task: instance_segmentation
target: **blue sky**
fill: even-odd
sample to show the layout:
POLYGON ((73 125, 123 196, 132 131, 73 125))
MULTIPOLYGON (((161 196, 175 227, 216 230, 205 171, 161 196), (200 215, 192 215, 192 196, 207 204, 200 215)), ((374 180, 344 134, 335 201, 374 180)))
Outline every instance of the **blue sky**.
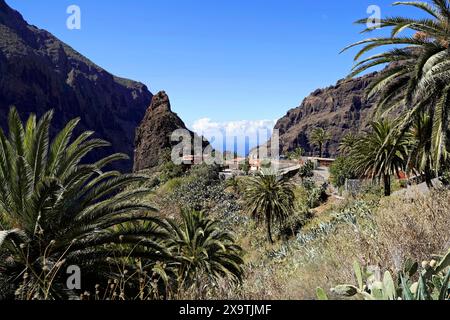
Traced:
POLYGON ((391 8, 392 0, 347 0, 343 1, 319 0, 131 0, 124 1, 88 0, 42 0, 38 1, 6 0, 10 5, 21 12, 29 23, 48 30, 102 67, 114 74, 143 82, 154 92, 165 90, 170 96, 173 108, 189 126, 207 123, 206 119, 215 126, 233 121, 240 121, 247 124, 257 120, 277 120, 291 108, 298 106, 305 96, 319 87, 325 87, 346 76, 352 65, 353 53, 339 55, 339 51, 346 45, 362 38, 359 34, 360 28, 351 23, 357 19, 368 16, 366 12, 369 5, 375 4, 380 6, 383 16, 410 12, 402 8, 391 8), (82 30, 68 30, 66 26, 66 9, 71 4, 79 5, 82 13, 82 30))

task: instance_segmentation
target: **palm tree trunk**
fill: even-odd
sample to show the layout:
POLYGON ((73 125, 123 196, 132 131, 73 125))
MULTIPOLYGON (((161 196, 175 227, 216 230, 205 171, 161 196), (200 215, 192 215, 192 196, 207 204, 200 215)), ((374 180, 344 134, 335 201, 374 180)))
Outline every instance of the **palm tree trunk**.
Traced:
POLYGON ((383 175, 384 188, 384 192, 385 196, 390 196, 391 194, 391 180, 390 175, 386 174, 383 175))
POLYGON ((321 143, 319 146, 319 151, 320 153, 319 155, 322 159, 323 150, 323 146, 321 143))
POLYGON ((271 222, 269 217, 267 215, 266 217, 267 233, 267 237, 269 242, 273 245, 274 243, 272 236, 271 227, 271 222))
MULTIPOLYGON (((428 155, 427 156, 424 170, 425 180, 426 184, 428 188, 432 188, 433 186, 432 180, 433 176, 433 166, 432 161, 428 155)), ((432 150, 432 140, 428 139, 425 145, 425 151, 427 154, 431 154, 432 150)), ((432 120, 434 116, 434 108, 431 108, 430 113, 429 115, 432 120)))
POLYGON ((433 174, 431 168, 430 160, 427 160, 427 161, 424 172, 425 179, 426 185, 427 183, 428 188, 432 188, 433 186, 432 177, 433 179, 433 174))

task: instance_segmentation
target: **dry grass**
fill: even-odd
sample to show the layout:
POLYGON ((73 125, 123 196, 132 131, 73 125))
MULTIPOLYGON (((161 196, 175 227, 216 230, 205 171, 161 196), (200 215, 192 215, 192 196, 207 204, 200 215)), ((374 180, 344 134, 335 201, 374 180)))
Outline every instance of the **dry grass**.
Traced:
POLYGON ((435 191, 429 196, 418 195, 414 201, 393 198, 386 201, 376 215, 376 221, 378 228, 377 246, 379 249, 379 256, 391 266, 395 267, 397 270, 401 268, 401 263, 407 258, 411 258, 417 261, 421 261, 427 259, 433 254, 437 254, 445 252, 450 246, 450 192, 446 191, 435 191))
MULTIPOLYGON (((445 253, 450 246, 450 191, 435 191, 428 195, 418 195, 413 201, 394 197, 383 199, 378 206, 369 212, 358 216, 355 223, 339 223, 332 231, 317 239, 301 245, 292 240, 281 257, 268 258, 268 250, 257 241, 245 240, 246 249, 252 253, 248 262, 245 282, 240 289, 221 293, 221 298, 254 299, 315 299, 316 287, 328 289, 340 283, 355 283, 352 266, 354 259, 365 265, 377 266, 384 270, 399 271, 407 257, 418 261, 427 260, 432 255, 445 253)), ((279 244, 275 251, 280 250, 283 246, 279 244)), ((252 237, 257 237, 256 232, 252 237)))
MULTIPOLYGON (((289 299, 294 300, 315 299, 317 286, 327 290, 331 297, 330 288, 343 283, 356 283, 352 266, 355 259, 365 266, 378 266, 382 270, 399 271, 407 257, 417 261, 428 260, 432 255, 445 253, 450 246, 450 191, 435 191, 428 195, 417 195, 412 201, 395 196, 378 201, 368 201, 366 196, 365 201, 356 199, 333 205, 329 212, 324 212, 317 216, 303 229, 303 233, 311 233, 327 224, 332 224, 331 228, 304 243, 295 238, 287 242, 279 241, 275 246, 267 245, 264 225, 258 225, 251 220, 235 225, 239 243, 246 251, 245 279, 242 285, 237 287, 223 281, 210 290, 203 292, 188 290, 171 298, 195 299, 200 297, 204 299, 233 299, 268 300, 289 299), (353 212, 352 220, 336 218, 335 212, 353 212)), ((91 296, 88 292, 82 295, 80 299, 108 299, 112 300, 131 299, 159 299, 153 278, 139 282, 142 286, 135 297, 124 297, 124 286, 129 276, 124 270, 121 278, 109 282, 104 288, 97 285, 91 296)), ((21 299, 33 299, 32 295, 20 296, 21 299)))

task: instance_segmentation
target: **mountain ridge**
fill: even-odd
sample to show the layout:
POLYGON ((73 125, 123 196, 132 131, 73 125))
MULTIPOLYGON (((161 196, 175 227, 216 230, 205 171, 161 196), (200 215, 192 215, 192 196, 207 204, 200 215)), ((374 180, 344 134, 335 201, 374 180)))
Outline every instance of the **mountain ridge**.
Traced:
MULTIPOLYGON (((132 159, 134 152, 134 139, 135 129, 139 124, 152 100, 152 94, 144 84, 113 75, 99 66, 47 31, 28 24, 20 13, 10 7, 4 0, 0 0, 0 111, 0 126, 5 129, 7 125, 7 111, 11 105, 15 105, 23 119, 31 113, 35 113, 40 116, 49 109, 54 109, 55 115, 52 127, 53 133, 61 129, 67 121, 80 116, 81 120, 77 132, 91 130, 96 132, 96 136, 111 142, 112 147, 101 151, 87 160, 101 157, 114 152, 121 152, 126 154, 132 159)), ((119 163, 114 167, 123 171, 130 171, 132 167, 132 160, 119 163)))
POLYGON ((134 171, 140 171, 154 168, 161 164, 165 159, 167 150, 171 150, 176 145, 180 143, 171 141, 171 136, 175 131, 180 129, 185 130, 191 136, 191 145, 195 137, 202 139, 202 148, 208 147, 210 143, 192 131, 188 129, 184 122, 177 114, 172 111, 171 105, 169 97, 165 91, 161 91, 153 96, 152 103, 148 108, 144 117, 136 131, 135 144, 134 171))
POLYGON ((339 144, 344 135, 351 132, 356 133, 365 129, 369 123, 374 109, 375 100, 367 98, 365 93, 366 89, 370 83, 378 74, 376 71, 357 78, 347 78, 339 80, 336 84, 316 90, 306 97, 299 106, 291 109, 281 118, 277 122, 274 129, 279 130, 280 138, 280 153, 286 153, 293 150, 298 147, 303 148, 307 154, 314 154, 315 151, 310 142, 310 137, 312 130, 316 128, 323 128, 331 135, 331 139, 324 146, 325 156, 337 156, 339 144))

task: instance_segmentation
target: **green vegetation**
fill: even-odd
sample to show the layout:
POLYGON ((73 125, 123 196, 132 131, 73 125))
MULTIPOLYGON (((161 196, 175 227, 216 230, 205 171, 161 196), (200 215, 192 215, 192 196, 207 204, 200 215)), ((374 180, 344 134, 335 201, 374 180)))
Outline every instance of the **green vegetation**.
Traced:
POLYGON ((293 151, 289 152, 287 156, 289 160, 301 160, 305 152, 303 148, 299 147, 293 151))
MULTIPOLYGON (((170 277, 185 272, 186 262, 191 256, 182 256, 186 247, 197 248, 201 253, 214 250, 217 254, 207 254, 199 263, 195 257, 196 267, 189 269, 189 277, 200 277, 207 267, 216 278, 240 279, 240 250, 229 233, 217 233, 217 224, 212 220, 193 212, 183 214, 185 221, 181 227, 157 217, 154 206, 141 199, 151 194, 151 189, 135 186, 148 180, 148 176, 102 171, 110 162, 127 158, 119 153, 90 164, 80 162, 86 155, 97 148, 108 146, 107 142, 91 138, 93 132, 85 132, 76 137, 72 137, 79 119, 72 120, 51 142, 48 134, 53 112, 46 113, 38 122, 33 114, 23 126, 16 110, 12 108, 9 115, 9 133, 7 137, 0 129, 0 178, 2 182, 0 190, 0 274, 1 296, 8 297, 14 292, 17 299, 59 299, 77 296, 76 291, 65 288, 67 266, 77 265, 83 272, 83 289, 96 288, 107 281, 115 281, 114 297, 129 298, 133 296, 158 298, 167 297, 180 285, 178 277, 170 277), (191 224, 208 236, 201 241, 199 237, 190 234, 183 239, 183 243, 172 238, 174 232, 190 232, 191 224), (145 295, 140 283, 157 284, 147 287, 145 295)), ((201 175, 206 171, 200 167, 201 175)))
MULTIPOLYGON (((382 19, 381 28, 392 27, 392 37, 368 39, 348 47, 365 45, 357 55, 353 76, 375 66, 390 64, 369 87, 368 97, 377 96, 378 106, 369 130, 358 134, 349 133, 342 140, 339 149, 340 156, 330 168, 316 168, 313 162, 307 161, 293 178, 266 169, 272 165, 268 160, 260 172, 250 176, 249 158, 239 167, 247 174, 224 181, 220 175, 221 167, 208 165, 178 166, 171 162, 167 151, 157 168, 137 174, 124 174, 106 169, 111 162, 125 159, 125 155, 115 154, 93 163, 86 163, 86 156, 98 148, 109 146, 107 142, 92 138, 92 131, 73 136, 78 120, 72 120, 52 140, 49 133, 52 111, 39 120, 33 115, 23 124, 16 110, 12 108, 9 115, 9 133, 0 132, 0 299, 40 299, 130 300, 171 299, 337 299, 343 297, 372 300, 448 300, 450 272, 450 207, 448 143, 449 91, 448 79, 450 10, 447 1, 434 0, 429 4, 418 2, 400 2, 395 5, 413 6, 425 12, 431 18, 418 20, 400 17, 382 19), (375 182, 363 186, 361 191, 345 198, 338 196, 328 182, 341 189, 347 179, 375 182), (408 189, 408 196, 391 192, 415 181, 392 179, 405 174, 419 175, 429 188, 408 189), (78 266, 82 273, 82 288, 66 288, 68 266, 78 266), (386 52, 359 61, 364 53, 386 45, 397 47, 386 52), (414 31, 412 36, 398 36, 404 30, 414 31), (432 185, 437 176, 444 186, 432 185)), ((309 139, 322 156, 330 136, 323 128, 315 128, 309 139)), ((300 160, 305 150, 298 148, 288 155, 291 160, 300 160)))
MULTIPOLYGON (((402 270, 398 272, 398 281, 396 284, 390 272, 386 271, 382 279, 378 279, 374 273, 362 268, 359 263, 355 260, 354 267, 355 276, 358 281, 358 286, 348 285, 340 285, 332 289, 332 292, 347 297, 359 296, 366 300, 448 300, 450 297, 449 287, 450 273, 450 250, 445 256, 439 257, 439 261, 434 260, 422 262, 422 270, 418 276, 416 274, 419 268, 418 263, 407 260, 402 270), (413 281, 414 277, 417 277, 417 281, 413 281)), ((318 294, 322 296, 327 294, 322 290, 318 290, 318 294)))
POLYGON ((292 184, 283 177, 278 176, 273 172, 266 170, 264 170, 255 177, 249 178, 245 191, 246 204, 249 212, 258 221, 265 220, 267 231, 267 238, 270 243, 273 243, 272 233, 271 229, 273 223, 278 222, 281 224, 293 213, 295 200, 292 184))
MULTIPOLYGON (((252 252, 252 256, 247 258, 243 288, 236 292, 227 292, 221 298, 264 299, 317 299, 317 287, 323 288, 323 293, 330 299, 341 299, 340 295, 329 288, 336 288, 341 283, 358 283, 352 263, 356 259, 362 270, 370 271, 374 276, 364 275, 371 281, 382 281, 386 271, 390 272, 397 289, 400 280, 398 276, 407 260, 418 261, 433 259, 439 262, 442 258, 432 256, 436 253, 447 252, 450 236, 447 231, 450 218, 448 197, 449 191, 436 191, 429 195, 416 197, 414 202, 397 197, 380 198, 377 194, 365 194, 361 197, 331 207, 320 215, 314 214, 306 222, 298 232, 296 237, 275 245, 269 249, 264 247, 262 234, 252 235, 252 241, 243 248, 248 252, 252 252)), ((418 275, 410 276, 410 287, 419 280, 418 275)), ((358 295, 352 297, 360 300, 358 295)), ((440 274, 447 273, 448 269, 440 274)))
MULTIPOLYGON (((401 113, 398 117, 399 121, 396 125, 396 137, 400 137, 411 128, 416 121, 425 115, 429 118, 430 127, 422 131, 423 136, 422 141, 428 142, 423 145, 424 153, 430 156, 425 161, 427 167, 423 168, 428 184, 431 185, 430 167, 437 173, 441 170, 441 165, 447 159, 447 155, 449 99, 448 70, 447 66, 450 60, 449 49, 449 43, 450 29, 448 28, 450 11, 447 1, 437 0, 432 0, 431 3, 421 2, 398 2, 394 5, 413 7, 420 10, 425 14, 426 18, 418 19, 403 17, 382 18, 379 27, 391 29, 391 37, 371 38, 355 43, 345 49, 362 45, 363 47, 355 57, 358 62, 353 69, 352 76, 359 74, 372 67, 393 63, 393 66, 381 72, 379 77, 371 84, 368 90, 368 96, 378 95, 379 102, 377 107, 379 116, 386 116, 392 111, 401 113), (374 55, 366 59, 359 60, 365 53, 384 46, 395 47, 383 53, 374 55), (413 35, 399 35, 408 31, 413 35)), ((357 22, 365 25, 368 19, 363 19, 357 22)), ((364 32, 371 32, 375 27, 364 30, 364 32)))
POLYGON ((302 180, 302 181, 308 178, 312 178, 314 176, 314 172, 315 166, 313 162, 309 160, 300 168, 299 172, 299 176, 302 180))
POLYGON ((331 176, 330 178, 332 183, 335 187, 339 188, 343 187, 348 179, 355 179, 357 176, 352 166, 352 162, 350 158, 346 157, 338 157, 330 168, 330 172, 331 176))
POLYGON ((327 132, 322 128, 317 128, 313 130, 311 134, 310 139, 312 145, 318 147, 319 151, 319 156, 323 158, 323 147, 326 143, 331 137, 329 133, 327 132))
POLYGON ((2 259, 0 268, 5 269, 10 281, 24 277, 28 298, 62 298, 63 291, 59 284, 60 271, 64 266, 79 265, 87 273, 95 272, 101 275, 109 268, 104 256, 114 256, 119 259, 130 255, 130 251, 113 244, 139 246, 132 254, 138 257, 151 257, 161 250, 157 242, 144 240, 152 236, 147 230, 137 227, 132 231, 125 227, 125 223, 136 222, 158 223, 158 219, 148 213, 156 210, 151 205, 135 200, 141 195, 149 192, 146 188, 127 191, 120 191, 125 185, 142 180, 146 177, 135 175, 121 175, 116 172, 103 172, 102 169, 111 162, 125 158, 125 155, 116 154, 103 159, 93 164, 80 164, 81 159, 94 149, 109 145, 105 141, 89 138, 93 132, 85 132, 71 141, 73 131, 78 123, 78 119, 69 122, 50 144, 49 137, 49 127, 53 112, 46 113, 39 122, 32 114, 24 127, 16 110, 12 108, 9 115, 9 138, 0 129, 0 175, 1 185, 0 196, 2 239, 2 253, 8 257, 9 263, 2 259))
POLYGON ((171 161, 170 160, 166 162, 161 166, 161 173, 158 180, 158 183, 164 183, 172 179, 177 178, 183 176, 186 170, 185 169, 182 165, 176 165, 171 161))
POLYGON ((379 177, 383 182, 386 197, 391 194, 391 175, 398 174, 401 170, 406 171, 406 165, 408 157, 410 144, 410 140, 406 135, 396 138, 393 133, 393 125, 386 121, 377 121, 372 123, 372 131, 359 139, 350 151, 349 156, 351 160, 351 167, 359 176, 364 177, 372 178, 379 177))
MULTIPOLYGON (((359 74, 372 67, 388 65, 370 85, 366 95, 379 101, 370 132, 345 135, 339 149, 341 156, 330 169, 332 183, 339 188, 347 179, 356 177, 380 182, 384 190, 384 199, 380 196, 375 185, 365 189, 363 193, 355 198, 349 198, 337 205, 333 204, 324 210, 320 208, 298 229, 296 239, 290 239, 267 254, 267 250, 259 249, 257 242, 249 246, 259 254, 248 267, 251 274, 238 297, 267 298, 337 298, 341 295, 362 299, 393 299, 412 300, 449 299, 449 275, 448 256, 433 256, 437 253, 448 252, 449 191, 433 189, 432 178, 439 176, 441 181, 448 185, 449 89, 448 81, 449 45, 449 24, 450 10, 447 1, 433 0, 429 2, 398 2, 394 5, 413 7, 422 11, 430 18, 416 19, 397 17, 382 19, 380 28, 392 28, 391 37, 368 39, 347 47, 364 46, 355 58, 357 62, 351 76, 359 74), (393 188, 398 182, 392 182, 392 177, 410 174, 421 176, 430 189, 428 194, 412 192, 411 199, 403 199, 399 196, 390 196, 393 188), (386 46, 391 49, 363 59, 365 53, 386 46), (424 262, 420 271, 417 264, 410 261, 423 261, 432 255, 432 262, 424 262), (335 285, 344 282, 353 283, 356 277, 357 285, 335 285), (350 263, 356 259, 354 269, 350 263)), ((309 139, 323 157, 323 147, 329 138, 325 130, 318 128, 311 135, 309 139)), ((301 172, 305 195, 312 184, 301 172)), ((366 26, 367 18, 357 22, 366 26)), ((363 32, 372 32, 371 27, 363 32)))
MULTIPOLYGON (((130 299, 334 299, 341 295, 361 299, 449 299, 444 290, 448 284, 448 267, 443 267, 447 256, 437 257, 432 254, 448 251, 450 215, 449 191, 435 189, 430 195, 416 195, 413 201, 393 196, 385 198, 375 189, 366 189, 362 195, 337 202, 327 194, 327 184, 322 185, 313 179, 313 163, 307 163, 292 181, 265 170, 254 176, 235 177, 227 181, 220 180, 220 167, 198 165, 178 171, 173 177, 165 170, 173 165, 167 162, 147 175, 124 175, 101 170, 108 162, 124 157, 115 155, 93 164, 80 164, 83 156, 98 145, 107 145, 102 140, 89 140, 90 132, 71 139, 76 122, 72 122, 51 142, 47 143, 49 114, 35 124, 32 118, 22 130, 15 110, 10 115, 11 131, 8 137, 1 132, 0 162, 4 179, 1 196, 0 267, 0 293, 3 298, 30 299, 61 299, 65 298, 125 300, 130 299), (67 267, 74 264, 80 266, 84 280, 82 290, 67 290, 65 284, 67 267), (50 172, 36 176, 36 184, 23 185, 19 183, 29 172, 30 156, 42 153, 46 155, 33 172, 50 172), (402 262, 426 260, 431 256, 432 260, 419 273, 409 272, 402 262), (21 215, 14 209, 22 204, 26 214, 21 215), (41 137, 42 145, 28 143, 41 137), (51 173, 53 159, 59 159, 54 166, 56 173, 51 173), (77 152, 79 161, 68 161, 77 152), (35 199, 44 199, 41 206, 36 205, 35 199), (354 283, 358 285, 337 285, 341 283, 354 283), (79 179, 66 178, 80 174, 79 179), (56 183, 47 185, 46 178, 56 183), (24 191, 11 193, 8 189, 24 191), (24 194, 13 199, 13 194, 24 194), (8 171, 18 173, 7 176, 8 171)), ((338 173, 346 171, 348 164, 338 159, 334 166, 338 173)))
POLYGON ((206 296, 202 291, 212 283, 215 283, 221 279, 227 278, 238 283, 242 282, 242 250, 239 246, 235 245, 233 235, 229 232, 223 231, 218 222, 207 218, 203 213, 195 211, 183 210, 181 215, 182 219, 181 226, 173 221, 168 221, 168 230, 170 235, 168 244, 174 254, 176 261, 177 277, 177 281, 183 290, 180 294, 194 287, 200 298, 206 296))
POLYGON ((313 180, 309 179, 305 180, 303 180, 302 184, 304 189, 306 193, 306 204, 307 204, 309 208, 315 208, 319 206, 326 201, 328 196, 326 192, 327 187, 326 183, 320 186, 317 186, 317 185, 313 180))
POLYGON ((248 175, 251 169, 250 162, 248 158, 246 158, 244 162, 244 163, 239 165, 239 169, 243 171, 246 175, 248 175))
POLYGON ((415 173, 423 176, 429 188, 432 187, 432 179, 435 175, 432 168, 433 158, 432 154, 429 152, 430 142, 429 137, 432 131, 432 124, 430 116, 425 113, 419 113, 416 117, 410 130, 410 135, 412 139, 409 161, 415 173))
POLYGON ((348 154, 352 149, 355 145, 358 140, 358 136, 356 134, 352 133, 347 133, 342 139, 339 145, 338 151, 343 155, 348 155, 348 154))

